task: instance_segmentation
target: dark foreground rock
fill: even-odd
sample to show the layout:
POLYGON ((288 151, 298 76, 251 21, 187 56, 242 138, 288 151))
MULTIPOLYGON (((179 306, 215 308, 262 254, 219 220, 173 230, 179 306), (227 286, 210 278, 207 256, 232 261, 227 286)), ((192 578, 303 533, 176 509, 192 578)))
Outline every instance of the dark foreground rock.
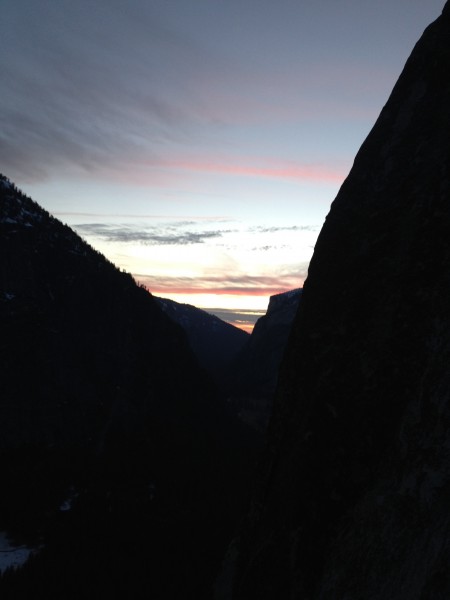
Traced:
POLYGON ((355 160, 354 166, 333 204, 317 244, 281 375, 273 420, 253 502, 247 521, 230 552, 227 568, 218 586, 218 596, 240 599, 367 600, 433 600, 450 598, 450 306, 450 6, 447 2, 441 17, 427 28, 413 52, 389 100, 355 160), (233 567, 238 571, 230 594, 233 567))

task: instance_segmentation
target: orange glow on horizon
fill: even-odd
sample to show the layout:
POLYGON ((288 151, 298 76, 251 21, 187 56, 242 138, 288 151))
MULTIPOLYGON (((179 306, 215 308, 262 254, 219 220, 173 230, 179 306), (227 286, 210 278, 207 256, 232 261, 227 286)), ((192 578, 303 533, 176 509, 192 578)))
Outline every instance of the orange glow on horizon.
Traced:
POLYGON ((269 281, 273 278, 268 277, 268 282, 261 281, 260 285, 255 284, 248 287, 238 285, 234 286, 214 287, 204 282, 204 288, 200 282, 198 287, 188 287, 184 285, 158 285, 158 281, 146 280, 145 276, 140 276, 140 281, 151 294, 182 304, 190 305, 215 315, 223 321, 248 333, 252 333, 256 321, 266 313, 271 296, 286 292, 301 287, 303 281, 296 280, 284 285, 270 285, 269 281))
POLYGON ((189 294, 177 294, 168 293, 166 288, 162 293, 156 293, 152 290, 153 295, 173 301, 182 304, 190 305, 216 316, 223 321, 250 334, 253 330, 256 321, 266 313, 269 301, 269 297, 265 295, 229 295, 231 296, 216 294, 197 294, 191 290, 189 294))
POLYGON ((256 297, 262 297, 267 299, 271 296, 286 292, 296 288, 301 287, 301 283, 297 281, 296 283, 290 286, 277 286, 263 287, 259 286, 249 287, 224 287, 220 288, 214 287, 205 287, 191 288, 172 286, 169 288, 166 286, 148 285, 142 277, 142 282, 153 295, 160 295, 164 297, 170 297, 175 295, 186 296, 206 295, 223 296, 256 297))
POLYGON ((195 281, 183 282, 178 285, 175 278, 175 282, 159 282, 153 278, 147 278, 143 275, 139 276, 135 275, 135 279, 153 295, 169 299, 182 304, 189 304, 202 309, 209 308, 238 311, 243 310, 247 311, 252 310, 261 311, 266 310, 271 296, 290 291, 302 287, 304 279, 294 278, 287 278, 281 283, 276 283, 273 277, 261 278, 260 282, 256 276, 255 283, 246 286, 242 285, 227 285, 227 278, 221 286, 219 282, 197 282, 198 288, 195 281))

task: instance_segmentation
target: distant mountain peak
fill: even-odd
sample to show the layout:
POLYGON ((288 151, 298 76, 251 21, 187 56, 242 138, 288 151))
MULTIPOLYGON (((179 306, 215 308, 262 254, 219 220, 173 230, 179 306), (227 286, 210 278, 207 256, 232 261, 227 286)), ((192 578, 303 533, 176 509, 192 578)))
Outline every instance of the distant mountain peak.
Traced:
POLYGON ((286 309, 289 304, 295 307, 298 305, 299 299, 302 293, 302 288, 297 288, 292 290, 291 290, 270 296, 269 303, 267 311, 266 316, 277 310, 282 309, 286 309))

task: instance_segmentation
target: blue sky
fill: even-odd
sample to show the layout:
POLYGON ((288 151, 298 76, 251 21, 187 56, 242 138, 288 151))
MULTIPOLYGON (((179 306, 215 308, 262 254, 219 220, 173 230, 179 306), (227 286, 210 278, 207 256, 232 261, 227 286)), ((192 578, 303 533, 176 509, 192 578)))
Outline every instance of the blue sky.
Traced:
POLYGON ((373 125, 413 47, 427 25, 441 14, 444 0, 278 0, 93 0, 3 0, 0 48, 1 97, 0 102, 0 170, 17 185, 121 267, 131 272, 155 294, 207 308, 263 311, 271 294, 301 286, 324 218, 361 145, 373 125))

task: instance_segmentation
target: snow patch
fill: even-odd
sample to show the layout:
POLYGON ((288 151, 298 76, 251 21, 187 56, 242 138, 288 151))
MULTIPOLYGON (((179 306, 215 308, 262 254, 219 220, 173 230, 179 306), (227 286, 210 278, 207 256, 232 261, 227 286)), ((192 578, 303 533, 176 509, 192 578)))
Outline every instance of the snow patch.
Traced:
POLYGON ((13 544, 4 531, 0 533, 0 573, 6 569, 11 567, 15 569, 23 565, 31 555, 37 552, 41 548, 31 548, 25 545, 18 546, 13 544))

